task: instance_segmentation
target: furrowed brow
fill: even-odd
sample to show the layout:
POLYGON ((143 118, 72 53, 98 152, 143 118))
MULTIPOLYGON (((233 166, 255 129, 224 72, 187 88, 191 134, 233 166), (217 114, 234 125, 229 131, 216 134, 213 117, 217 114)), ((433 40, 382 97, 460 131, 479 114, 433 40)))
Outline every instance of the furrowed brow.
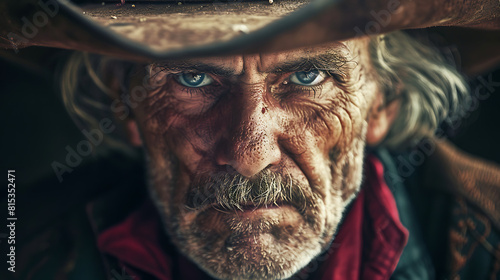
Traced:
POLYGON ((154 66, 166 71, 177 72, 188 72, 207 73, 227 77, 234 76, 238 74, 232 69, 226 68, 222 66, 197 62, 192 62, 189 61, 185 62, 173 62, 155 63, 154 66))
POLYGON ((327 53, 319 55, 308 57, 303 57, 295 60, 283 62, 272 69, 268 72, 279 74, 294 72, 307 71, 315 69, 330 72, 336 73, 343 74, 348 70, 347 66, 348 62, 347 58, 336 53, 327 53))

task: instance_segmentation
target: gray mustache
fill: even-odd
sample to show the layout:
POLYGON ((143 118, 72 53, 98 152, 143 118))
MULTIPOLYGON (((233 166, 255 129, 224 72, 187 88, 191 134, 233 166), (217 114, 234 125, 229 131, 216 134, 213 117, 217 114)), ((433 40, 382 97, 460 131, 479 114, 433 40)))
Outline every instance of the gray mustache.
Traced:
POLYGON ((261 207, 272 205, 290 205, 296 207, 302 214, 305 210, 307 205, 307 195, 304 193, 305 187, 300 184, 289 175, 283 175, 269 170, 265 170, 255 177, 250 179, 237 173, 233 174, 223 172, 206 177, 193 183, 190 188, 185 205, 190 209, 198 210, 210 206, 222 210, 238 210, 242 211, 246 207, 261 207))

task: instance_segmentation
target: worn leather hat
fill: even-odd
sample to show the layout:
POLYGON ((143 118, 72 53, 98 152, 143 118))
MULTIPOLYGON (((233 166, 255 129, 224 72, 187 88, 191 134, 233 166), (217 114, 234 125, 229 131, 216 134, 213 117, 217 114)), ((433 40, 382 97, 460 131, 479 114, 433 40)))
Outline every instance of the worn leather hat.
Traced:
POLYGON ((496 30, 500 29, 500 5, 498 0, 472 0, 468 1, 450 0, 435 1, 431 0, 416 1, 412 0, 322 0, 208 1, 187 0, 165 1, 116 1, 20 0, 2 0, 0 4, 0 47, 17 50, 29 46, 45 46, 93 52, 129 59, 152 60, 262 51, 274 51, 381 33, 402 29, 434 27, 457 27, 474 28, 464 31, 460 30, 451 32, 455 37, 467 34, 478 37, 473 40, 487 40, 495 46, 500 46, 500 37, 496 30), (479 34, 474 29, 481 29, 488 34, 479 34))

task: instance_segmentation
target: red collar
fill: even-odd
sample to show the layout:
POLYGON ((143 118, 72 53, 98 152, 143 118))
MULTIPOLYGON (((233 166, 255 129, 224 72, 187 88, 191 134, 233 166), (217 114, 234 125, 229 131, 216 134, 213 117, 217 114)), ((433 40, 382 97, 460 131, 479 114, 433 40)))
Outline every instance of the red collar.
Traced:
POLYGON ((395 269, 404 248, 407 242, 409 234, 400 221, 395 199, 383 178, 383 164, 374 155, 369 155, 365 161, 365 180, 362 188, 345 219, 327 254, 327 259, 322 266, 322 280, 361 279, 389 279, 395 269))
MULTIPOLYGON (((321 280, 362 279, 389 279, 395 268, 408 239, 408 232, 400 222, 398 212, 394 198, 383 178, 383 165, 376 157, 369 155, 365 161, 365 181, 361 190, 353 203, 330 248, 324 255, 313 261, 301 273, 319 269, 321 280)), ((161 227, 160 219, 152 203, 148 201, 129 216, 122 222, 107 229, 98 236, 98 246, 101 251, 118 259, 128 272, 136 276, 135 280, 144 280, 152 276, 156 279, 163 280, 183 279, 210 279, 192 263, 168 246, 162 246, 164 235, 161 227)))

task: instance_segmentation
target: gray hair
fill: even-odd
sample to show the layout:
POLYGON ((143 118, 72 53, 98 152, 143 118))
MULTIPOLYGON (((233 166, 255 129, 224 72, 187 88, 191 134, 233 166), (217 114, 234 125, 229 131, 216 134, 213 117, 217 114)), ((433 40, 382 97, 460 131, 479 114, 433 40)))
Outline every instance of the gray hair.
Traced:
POLYGON ((441 123, 460 111, 461 105, 465 103, 469 96, 469 88, 455 66, 449 62, 435 49, 421 43, 405 33, 398 31, 386 35, 382 35, 372 38, 370 45, 370 54, 377 73, 380 90, 385 94, 386 104, 397 98, 401 98, 401 105, 399 113, 386 137, 380 145, 393 149, 399 149, 415 145, 423 138, 433 136, 441 123))
MULTIPOLYGON (((99 122, 104 119, 116 120, 117 116, 112 104, 119 102, 122 106, 128 110, 126 115, 130 115, 130 108, 126 107, 125 97, 124 93, 129 92, 128 80, 132 71, 137 68, 136 63, 118 60, 108 57, 81 52, 74 52, 68 59, 61 73, 61 89, 63 102, 68 113, 80 130, 99 127, 99 122), (117 86, 106 83, 104 77, 109 71, 113 72, 113 79, 121 83, 117 86)), ((125 138, 126 133, 119 124, 117 129, 108 135, 104 135, 103 143, 103 147, 107 148, 120 150, 125 152, 130 156, 136 156, 136 152, 128 143, 125 138)), ((96 149, 93 151, 101 151, 106 149, 96 149)), ((126 117, 120 117, 123 121, 126 117)))
MULTIPOLYGON (((391 149, 398 149, 412 146, 422 139, 433 135, 441 123, 460 110, 460 106, 468 97, 468 88, 463 78, 454 66, 449 62, 435 49, 414 39, 400 30, 388 34, 375 36, 371 39, 369 52, 378 76, 379 89, 385 94, 386 104, 398 98, 402 101, 399 114, 381 145, 391 149)), ((127 83, 137 66, 136 64, 84 53, 76 53, 68 60, 61 79, 63 99, 68 111, 75 121, 82 126, 95 126, 100 118, 113 116, 109 105, 126 95, 114 92, 102 79, 104 72, 113 70, 113 76, 121 83, 119 91, 127 94, 130 90, 127 83), (81 91, 85 94, 77 94, 81 91)), ((121 138, 123 133, 107 138, 108 143, 113 146, 128 149, 121 138)))

